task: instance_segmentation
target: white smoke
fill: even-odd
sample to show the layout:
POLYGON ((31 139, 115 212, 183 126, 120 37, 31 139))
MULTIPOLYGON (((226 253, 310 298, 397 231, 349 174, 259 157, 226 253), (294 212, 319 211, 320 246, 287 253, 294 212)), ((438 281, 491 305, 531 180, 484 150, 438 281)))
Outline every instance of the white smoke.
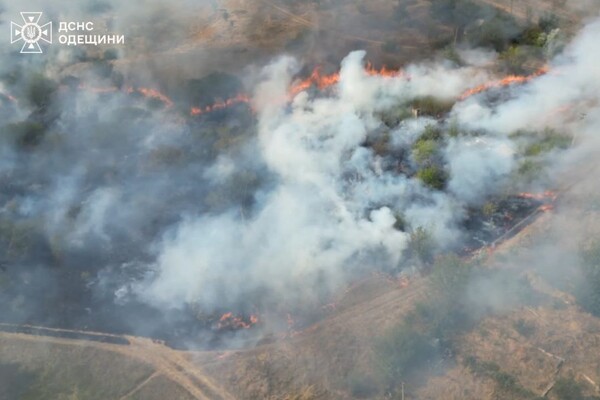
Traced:
MULTIPOLYGON (((429 228, 438 243, 450 244, 462 235, 457 226, 468 204, 477 203, 501 189, 503 182, 516 167, 516 145, 506 135, 518 129, 539 129, 550 126, 569 131, 573 126, 568 118, 547 118, 562 107, 597 99, 600 79, 598 41, 600 21, 588 26, 553 64, 549 74, 513 90, 513 98, 494 106, 475 96, 455 106, 451 116, 462 128, 477 130, 486 134, 447 139, 443 153, 450 176, 447 192, 431 191, 418 180, 380 167, 384 160, 362 144, 370 133, 383 128, 377 113, 397 106, 415 97, 429 95, 444 99, 456 98, 467 89, 490 79, 483 67, 494 55, 467 53, 475 65, 460 68, 439 64, 409 66, 402 76, 394 78, 368 75, 363 66, 364 52, 353 52, 342 62, 339 83, 329 95, 315 97, 302 92, 288 105, 286 94, 298 65, 292 58, 281 58, 265 69, 263 82, 257 86, 254 102, 259 122, 258 148, 261 154, 256 154, 276 177, 275 187, 260 196, 260 208, 256 214, 245 218, 234 210, 218 216, 191 217, 159 244, 160 252, 154 278, 143 292, 143 297, 154 304, 179 307, 186 302, 197 301, 210 308, 240 302, 239 296, 250 288, 265 288, 290 299, 301 285, 304 294, 312 292, 304 285, 316 276, 330 288, 340 284, 361 264, 377 261, 393 267, 399 264, 409 236, 405 233, 394 229, 395 215, 401 214, 409 226, 429 228), (373 253, 386 255, 381 258, 372 258, 373 253)), ((390 133, 391 146, 408 149, 429 121, 425 118, 407 120, 390 133)), ((216 176, 230 168, 230 164, 222 160, 209 172, 216 176)))
MULTIPOLYGON (((417 179, 382 169, 382 158, 363 145, 369 133, 383 127, 377 113, 418 96, 456 97, 473 85, 488 79, 487 74, 476 67, 454 68, 444 65, 410 66, 403 77, 391 78, 369 75, 364 68, 364 51, 352 52, 342 63, 339 82, 330 95, 314 98, 302 92, 288 105, 287 94, 297 65, 294 59, 283 57, 264 69, 263 82, 257 85, 253 103, 258 113, 259 127, 256 158, 264 161, 276 178, 275 187, 260 196, 260 208, 254 216, 244 216, 238 209, 216 216, 191 217, 161 243, 156 273, 148 287, 141 288, 141 295, 154 304, 175 308, 196 300, 209 309, 235 304, 244 293, 262 287, 288 299, 312 294, 310 283, 318 276, 319 284, 331 289, 344 282, 358 269, 386 266, 391 269, 399 265, 409 234, 393 228, 400 213, 410 226, 427 228, 438 242, 449 245, 461 236, 456 224, 464 215, 464 200, 471 200, 487 189, 486 180, 506 173, 512 166, 507 146, 494 142, 484 147, 468 141, 453 141, 449 148, 468 157, 477 173, 472 173, 458 161, 450 161, 450 168, 466 175, 451 181, 451 188, 462 195, 456 197, 428 189, 417 179), (470 194, 461 190, 461 185, 470 185, 470 194)), ((426 126, 426 117, 402 125, 391 134, 392 146, 409 148, 426 126)), ((206 173, 215 178, 231 172, 232 162, 221 157, 206 173)))
POLYGON ((510 100, 496 106, 479 102, 477 98, 472 98, 457 106, 454 111, 462 124, 473 129, 485 129, 492 132, 508 134, 519 129, 537 130, 552 124, 564 128, 577 128, 579 124, 569 124, 567 118, 569 114, 564 112, 565 108, 582 113, 593 107, 597 107, 598 95, 600 87, 600 70, 597 66, 600 61, 598 38, 600 34, 600 21, 596 20, 585 27, 568 47, 551 64, 551 68, 549 73, 534 80, 510 100))

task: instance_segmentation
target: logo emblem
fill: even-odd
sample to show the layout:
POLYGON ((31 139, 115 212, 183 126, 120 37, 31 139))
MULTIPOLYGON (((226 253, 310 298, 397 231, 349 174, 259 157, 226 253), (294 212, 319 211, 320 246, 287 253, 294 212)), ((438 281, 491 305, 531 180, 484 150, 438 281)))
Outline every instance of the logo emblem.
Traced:
POLYGON ((38 23, 42 16, 42 12, 22 12, 20 13, 24 23, 22 26, 11 21, 11 44, 22 40, 24 42, 20 52, 21 53, 29 54, 42 53, 42 50, 38 42, 41 40, 50 44, 52 43, 52 22, 49 22, 41 26, 38 23))

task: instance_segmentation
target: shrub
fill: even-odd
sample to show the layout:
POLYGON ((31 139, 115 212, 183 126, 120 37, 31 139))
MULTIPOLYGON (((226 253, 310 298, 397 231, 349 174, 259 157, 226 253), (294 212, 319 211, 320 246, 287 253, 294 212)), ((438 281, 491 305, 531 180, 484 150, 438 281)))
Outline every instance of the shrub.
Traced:
POLYGON ((435 244, 431 235, 425 228, 421 227, 417 227, 412 233, 411 231, 408 247, 409 251, 409 255, 416 258, 423 263, 432 263, 435 249, 435 244))
POLYGON ((379 387, 377 383, 374 379, 363 373, 354 372, 349 375, 347 379, 347 384, 350 391, 353 397, 358 398, 371 398, 376 395, 379 391, 379 387))
POLYGON ((567 149, 570 145, 573 138, 550 129, 545 129, 540 138, 538 135, 536 142, 530 144, 525 148, 524 153, 525 156, 536 156, 550 151, 556 149, 567 149))
POLYGON ((409 326, 404 324, 395 327, 379 338, 375 345, 375 354, 377 363, 387 384, 394 386, 410 372, 414 369, 420 368, 433 359, 437 353, 436 349, 431 338, 409 326))
POLYGON ((427 302, 418 304, 414 313, 410 317, 413 323, 423 328, 429 335, 437 340, 440 350, 452 350, 455 337, 471 327, 475 319, 466 306, 465 289, 471 278, 472 266, 463 262, 457 255, 447 255, 437 259, 433 267, 432 280, 433 288, 432 295, 427 302))
POLYGON ((513 74, 522 74, 526 72, 524 66, 527 60, 527 55, 524 50, 520 47, 516 46, 512 46, 503 51, 499 56, 499 60, 501 61, 504 68, 506 72, 513 74))
POLYGON ((431 96, 425 96, 423 97, 419 97, 414 99, 410 104, 413 108, 418 109, 420 114, 423 115, 433 116, 436 117, 442 114, 448 113, 452 108, 455 102, 441 99, 431 96))
POLYGON ((577 299, 580 305, 587 311, 597 316, 600 316, 600 241, 596 240, 580 250, 580 256, 582 264, 584 279, 576 293, 577 299))
POLYGON ((519 176, 523 181, 527 182, 531 182, 537 179, 541 176, 544 169, 543 163, 539 161, 530 159, 524 159, 521 163, 517 171, 519 176))
POLYGON ((45 133, 45 127, 40 123, 29 121, 20 122, 11 124, 4 126, 2 130, 4 135, 11 137, 15 145, 23 149, 27 149, 35 147, 41 143, 45 133))
POLYGON ((424 129, 424 130, 419 139, 420 140, 427 140, 436 141, 441 140, 443 136, 441 130, 436 126, 432 124, 428 124, 424 129))
POLYGON ((418 140, 413 146, 413 157, 415 161, 419 164, 425 164, 432 161, 438 150, 438 144, 433 140, 418 140))
POLYGON ((386 126, 390 127, 394 127, 398 125, 402 121, 411 117, 412 115, 411 111, 405 107, 395 107, 380 113, 379 116, 381 120, 386 126))
POLYGON ((458 256, 453 254, 449 254, 441 257, 436 260, 432 276, 432 280, 437 292, 444 296, 444 300, 457 300, 457 296, 463 293, 472 271, 472 265, 464 262, 458 256))
POLYGON ((437 190, 442 190, 445 188, 447 180, 447 175, 445 171, 441 168, 434 165, 430 165, 425 167, 418 171, 416 176, 427 186, 437 190))
POLYGON ((487 201, 482 207, 482 212, 484 216, 489 218, 490 217, 497 212, 498 208, 497 204, 491 201, 487 201))
POLYGON ((456 119, 457 118, 453 118, 450 123, 448 129, 448 135, 452 137, 456 137, 460 134, 460 130, 458 122, 456 119))
POLYGON ((465 357, 464 363, 474 374, 483 376, 492 379, 496 382, 497 388, 500 393, 500 398, 536 400, 541 399, 536 394, 525 388, 520 384, 517 378, 510 374, 501 370, 500 366, 494 362, 480 361, 473 356, 465 357))
POLYGON ((520 319, 514 323, 514 327, 517 332, 521 335, 525 337, 529 337, 530 336, 535 332, 536 328, 534 324, 525 320, 521 319, 520 319))
POLYGON ((48 107, 51 104, 58 86, 55 82, 41 75, 35 75, 30 81, 26 91, 27 100, 35 107, 41 109, 48 107))
POLYGON ((539 27, 539 25, 528 26, 521 34, 521 36, 518 40, 520 44, 531 46, 542 47, 545 42, 545 34, 544 30, 539 27))
POLYGON ((584 398, 582 386, 576 381, 572 378, 559 378, 556 382, 553 388, 553 393, 557 396, 559 400, 586 400, 586 396, 584 398))
POLYGON ((211 105, 218 99, 227 99, 235 96, 243 91, 243 84, 236 76, 221 72, 214 72, 200 79, 192 79, 187 82, 187 86, 186 95, 189 102, 196 106, 203 107, 211 105))
POLYGON ((395 219, 394 227, 396 230, 403 231, 403 232, 406 231, 406 222, 405 218, 403 214, 398 213, 394 215, 395 219))
POLYGON ((553 30, 559 27, 560 23, 560 21, 557 15, 555 14, 545 13, 547 14, 545 14, 539 18, 538 25, 541 30, 546 33, 548 33, 553 30))

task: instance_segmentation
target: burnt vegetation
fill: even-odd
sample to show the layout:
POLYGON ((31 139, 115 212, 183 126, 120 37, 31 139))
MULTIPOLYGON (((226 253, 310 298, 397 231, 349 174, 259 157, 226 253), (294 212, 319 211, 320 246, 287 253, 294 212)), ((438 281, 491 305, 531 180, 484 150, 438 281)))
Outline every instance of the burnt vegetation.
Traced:
MULTIPOLYGON (((121 304, 115 293, 127 292, 134 282, 144 279, 155 256, 146 246, 187 215, 216 215, 233 209, 240 219, 252 218, 258 199, 277 180, 260 164, 238 167, 224 178, 208 179, 202 177, 205 167, 226 155, 235 159, 256 133, 254 116, 245 104, 190 118, 189 106, 205 108, 245 92, 240 78, 220 71, 186 81, 184 89, 174 95, 174 110, 184 121, 183 133, 174 142, 160 137, 147 152, 140 144, 159 122, 152 117, 168 107, 160 97, 145 98, 141 91, 127 92, 113 110, 115 118, 108 120, 96 110, 74 116, 74 99, 85 82, 70 75, 59 82, 41 73, 24 74, 16 69, 1 78, 31 110, 29 115, 0 127, 1 140, 22 169, 14 168, 1 178, 3 209, 0 218, 0 297, 7 306, 3 318, 11 322, 32 322, 62 327, 127 332, 132 328, 127 316, 134 315, 141 321, 158 320, 148 333, 182 343, 212 329, 218 323, 219 313, 204 313, 193 304, 164 316, 160 311, 134 299, 121 304), (45 191, 63 183, 60 176, 70 176, 71 166, 81 163, 80 184, 63 211, 66 223, 60 229, 48 231, 50 217, 39 210, 58 206, 49 199, 39 200, 45 191), (87 226, 77 230, 84 222, 91 224, 94 216, 87 207, 94 201, 110 201, 111 195, 141 211, 130 225, 87 226), (151 187, 150 182, 160 182, 142 200, 136 195, 151 187), (112 189, 90 198, 89 194, 103 186, 112 189), (68 240, 62 239, 72 232, 78 234, 68 240)), ((413 317, 416 327, 400 327, 378 346, 389 382, 407 374, 408 365, 427 365, 451 350, 451 343, 460 325, 469 326, 470 319, 460 308, 460 289, 471 268, 454 257, 435 259, 448 250, 435 241, 431 226, 411 226, 399 212, 394 227, 410 236, 405 259, 441 278, 445 268, 452 276, 441 279, 440 299, 420 306, 413 317)), ((382 127, 365 141, 364 148, 382 158, 382 168, 404 178, 419 180, 425 193, 446 193, 452 177, 444 150, 450 141, 484 134, 464 130, 449 117, 456 100, 421 95, 378 113, 382 127), (394 132, 416 116, 428 120, 409 142, 399 145, 394 142, 394 132)), ((523 27, 507 14, 468 0, 440 0, 431 3, 430 17, 454 28, 453 39, 442 44, 448 56, 461 64, 454 47, 462 42, 499 50, 502 68, 512 73, 528 71, 532 62, 542 60, 560 22, 550 15, 523 27)), ((461 223, 468 239, 452 250, 464 255, 491 243, 541 204, 538 200, 515 197, 514 192, 543 176, 550 152, 567 149, 570 139, 557 132, 546 130, 542 132, 518 132, 512 137, 523 145, 516 157, 521 166, 504 192, 469 204, 461 223)), ((78 62, 90 62, 93 77, 118 89, 124 89, 124 78, 112 65, 118 54, 113 49, 100 56, 79 55, 78 62)), ((288 47, 296 49, 309 39, 309 30, 304 30, 291 40, 288 47)), ((109 107, 117 95, 109 92, 99 94, 99 105, 109 107)), ((592 293, 582 303, 595 311, 592 293)), ((423 193, 414 193, 414 202, 428 202, 423 193)), ((385 52, 397 50, 393 43, 385 43, 385 52)), ((390 272, 397 273, 405 267, 403 263, 390 272)), ((10 107, 1 108, 8 118, 10 107)), ((251 306, 240 311, 249 315, 251 306)))

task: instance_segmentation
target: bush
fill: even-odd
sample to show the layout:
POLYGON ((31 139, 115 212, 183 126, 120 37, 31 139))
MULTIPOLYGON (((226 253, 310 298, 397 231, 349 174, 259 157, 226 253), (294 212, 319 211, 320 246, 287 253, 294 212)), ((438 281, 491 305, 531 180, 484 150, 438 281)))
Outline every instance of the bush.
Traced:
POLYGON ((584 398, 582 386, 576 381, 572 378, 559 378, 556 382, 553 388, 553 393, 557 396, 559 400, 586 400, 586 396, 584 398))
POLYGON ((555 131, 551 129, 547 129, 541 134, 541 138, 538 134, 535 142, 530 144, 525 148, 524 153, 525 156, 537 156, 555 149, 567 149, 571 144, 572 138, 568 136, 555 131))
POLYGON ((413 157, 415 161, 419 164, 425 164, 433 161, 433 157, 437 154, 438 148, 437 143, 433 140, 418 140, 413 146, 413 157))
POLYGON ((409 319, 415 326, 419 326, 431 337, 435 338, 438 342, 440 351, 452 351, 454 339, 459 334, 471 328, 475 319, 473 314, 467 309, 465 293, 472 274, 472 265, 464 263, 457 255, 449 255, 438 258, 434 264, 432 276, 433 291, 428 301, 417 305, 414 314, 410 315, 409 319))
POLYGON ((452 101, 444 100, 431 96, 425 96, 423 97, 419 97, 415 99, 409 104, 414 108, 419 110, 420 115, 426 115, 436 117, 449 112, 453 108, 454 102, 452 101))
POLYGON ((511 74, 523 74, 527 71, 524 66, 527 60, 527 55, 524 50, 520 47, 516 46, 512 46, 503 51, 499 56, 499 60, 501 61, 505 71, 511 74))
POLYGON ((481 210, 484 216, 488 218, 492 216, 496 213, 498 209, 498 205, 492 201, 488 201, 483 205, 481 210))
POLYGON ((411 231, 408 247, 409 255, 416 258, 424 264, 432 263, 435 249, 435 244, 431 235, 424 227, 417 227, 412 233, 411 231))
POLYGON ((525 182, 531 182, 541 177, 544 170, 544 165, 541 161, 530 159, 524 159, 521 163, 518 169, 517 168, 518 177, 525 182))
POLYGON ((434 125, 429 124, 425 128, 418 140, 413 145, 413 157, 418 164, 425 164, 434 163, 434 159, 438 152, 438 143, 442 138, 442 132, 434 125))
POLYGON ((375 345, 375 354, 377 363, 387 384, 391 386, 395 386, 411 371, 422 367, 434 358, 437 353, 436 349, 431 338, 409 326, 404 324, 395 327, 379 338, 375 345))
POLYGON ((406 231, 406 222, 405 218, 403 214, 398 213, 394 215, 395 218, 394 229, 401 231, 406 231))
POLYGON ((521 319, 520 319, 514 323, 514 327, 517 332, 521 335, 525 337, 529 337, 530 336, 535 332, 536 328, 534 324, 525 320, 521 319))
POLYGON ((540 399, 536 394, 525 388, 520 384, 517 378, 510 374, 501 370, 500 366, 494 362, 480 361, 474 357, 470 356, 465 358, 464 363, 474 374, 483 376, 492 379, 496 382, 497 388, 500 393, 499 398, 509 398, 514 400, 519 399, 535 400, 540 399))
POLYGON ((354 372, 349 375, 347 379, 347 384, 350 391, 353 397, 358 398, 371 398, 376 395, 379 391, 379 387, 377 383, 374 379, 363 373, 354 372))
POLYGON ((402 121, 411 117, 412 115, 411 111, 406 107, 397 107, 390 109, 383 112, 379 113, 379 117, 384 124, 389 127, 394 127, 398 125, 402 121))
POLYGON ((420 140, 426 140, 437 141, 443 138, 443 136, 441 130, 436 126, 432 124, 428 124, 424 129, 424 130, 419 139, 420 140))
POLYGON ((520 37, 518 40, 519 44, 531 46, 541 47, 545 44, 545 40, 546 36, 544 30, 539 27, 539 25, 534 25, 528 27, 522 32, 520 37))
POLYGON ((200 79, 192 79, 187 82, 186 96, 189 102, 195 106, 204 107, 214 104, 219 99, 223 100, 231 98, 243 92, 243 84, 236 76, 220 72, 214 72, 200 79))
POLYGON ((560 21, 557 15, 555 14, 546 13, 546 14, 539 18, 538 25, 543 32, 548 33, 557 28, 560 26, 560 21))
POLYGON ((519 30, 518 24, 514 18, 505 14, 498 14, 493 18, 489 19, 476 29, 469 33, 472 42, 475 46, 488 47, 500 52, 504 50, 510 41, 518 36, 519 30))
POLYGON ((448 300, 457 301, 457 296, 463 293, 471 275, 473 269, 471 264, 463 262, 457 255, 451 254, 440 257, 435 261, 432 279, 436 292, 444 296, 444 301, 448 300))
POLYGON ((57 89, 58 89, 58 85, 53 81, 41 75, 35 75, 30 81, 26 92, 27 100, 35 107, 39 109, 43 109, 47 107, 51 104, 57 89))
POLYGON ((425 167, 418 171, 416 176, 427 186, 434 189, 438 190, 442 190, 445 188, 447 180, 447 175, 445 171, 441 168, 434 165, 429 166, 425 167))
POLYGON ((600 316, 600 241, 596 240, 580 250, 580 255, 584 279, 577 291, 576 296, 579 303, 585 310, 596 316, 600 316))
POLYGON ((2 128, 3 136, 11 137, 15 145, 23 149, 29 149, 35 147, 40 144, 43 139, 45 132, 44 126, 40 123, 28 121, 24 121, 7 125, 2 128))

